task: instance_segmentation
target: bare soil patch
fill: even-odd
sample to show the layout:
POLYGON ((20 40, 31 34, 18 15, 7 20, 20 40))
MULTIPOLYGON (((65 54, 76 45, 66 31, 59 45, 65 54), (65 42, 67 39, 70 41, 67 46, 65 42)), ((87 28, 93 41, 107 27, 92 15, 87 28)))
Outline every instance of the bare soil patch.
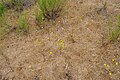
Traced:
MULTIPOLYGON (((27 18, 29 25, 29 33, 26 35, 20 36, 16 36, 15 30, 6 35, 4 39, 0 41, 1 42, 1 46, 0 53, 3 55, 0 55, 0 80, 120 80, 120 41, 118 40, 117 42, 108 44, 108 45, 103 46, 103 44, 107 41, 106 38, 106 34, 107 36, 109 30, 109 26, 108 24, 109 20, 115 22, 115 18, 120 12, 120 0, 102 0, 104 1, 98 0, 69 0, 65 12, 65 14, 61 16, 61 17, 54 21, 47 21, 40 26, 36 26, 35 15, 36 4, 30 8, 26 10, 24 10, 27 14, 27 18), (106 10, 102 9, 105 2, 106 2, 107 9, 106 10), (45 27, 43 29, 39 28, 41 27, 45 27)), ((10 25, 16 26, 15 20, 17 19, 17 12, 16 14, 11 10, 11 14, 7 15, 9 16, 11 20, 10 25)))

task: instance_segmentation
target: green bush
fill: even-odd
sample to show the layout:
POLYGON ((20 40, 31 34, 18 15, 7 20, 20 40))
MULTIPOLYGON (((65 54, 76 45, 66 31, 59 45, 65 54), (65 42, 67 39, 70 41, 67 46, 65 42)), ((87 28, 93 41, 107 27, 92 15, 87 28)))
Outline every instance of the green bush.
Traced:
POLYGON ((38 10, 42 12, 40 12, 40 16, 44 16, 43 17, 39 17, 39 18, 43 18, 49 20, 54 20, 58 17, 59 17, 64 6, 65 6, 65 1, 67 0, 37 0, 40 10, 38 10))

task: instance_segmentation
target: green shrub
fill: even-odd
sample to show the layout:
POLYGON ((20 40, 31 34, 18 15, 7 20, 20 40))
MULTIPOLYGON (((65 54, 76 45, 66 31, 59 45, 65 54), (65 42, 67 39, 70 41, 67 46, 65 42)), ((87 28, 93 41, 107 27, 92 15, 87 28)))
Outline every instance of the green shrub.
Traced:
POLYGON ((44 16, 43 17, 38 17, 40 18, 43 18, 44 17, 45 19, 50 20, 54 20, 58 17, 60 16, 62 10, 65 5, 65 1, 67 0, 37 0, 40 10, 38 10, 42 12, 40 12, 40 16, 44 16))
POLYGON ((18 22, 18 26, 16 30, 17 34, 24 34, 28 32, 28 26, 25 15, 23 14, 19 16, 18 22))
POLYGON ((120 16, 118 16, 118 21, 117 19, 118 23, 117 21, 117 26, 114 30, 110 30, 110 39, 111 41, 115 41, 119 38, 120 34, 120 16))

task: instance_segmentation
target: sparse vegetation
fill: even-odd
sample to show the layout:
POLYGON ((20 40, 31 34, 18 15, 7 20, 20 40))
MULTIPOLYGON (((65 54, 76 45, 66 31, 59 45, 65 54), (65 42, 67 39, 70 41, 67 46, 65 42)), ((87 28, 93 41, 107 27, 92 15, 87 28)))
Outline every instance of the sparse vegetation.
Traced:
POLYGON ((102 0, 97 1, 93 0, 86 0, 88 1, 82 0, 0 0, 0 15, 0 80, 92 80, 119 80, 120 64, 120 17, 114 18, 120 13, 119 9, 118 0, 102 0), (2 33, 2 38, 1 36, 2 33))
POLYGON ((39 13, 37 17, 37 20, 42 20, 44 18, 48 20, 54 20, 59 17, 63 8, 65 4, 65 0, 37 0, 38 6, 39 4, 39 10, 40 8, 39 13))

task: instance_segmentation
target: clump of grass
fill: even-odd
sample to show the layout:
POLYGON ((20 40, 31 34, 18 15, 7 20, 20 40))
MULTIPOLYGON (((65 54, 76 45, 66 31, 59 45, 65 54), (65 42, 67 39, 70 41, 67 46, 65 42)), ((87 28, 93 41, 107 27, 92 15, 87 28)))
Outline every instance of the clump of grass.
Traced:
POLYGON ((7 32, 7 30, 9 26, 8 24, 5 16, 1 16, 3 17, 0 17, 0 34, 4 34, 3 33, 7 32))
POLYGON ((9 26, 8 25, 7 20, 5 16, 5 11, 6 9, 4 5, 2 4, 4 3, 0 3, 0 36, 2 36, 7 30, 9 26))
POLYGON ((23 9, 23 3, 22 5, 23 0, 12 0, 12 2, 11 3, 13 7, 14 5, 14 8, 18 11, 22 11, 23 9))
POLYGON ((36 15, 36 19, 40 24, 44 19, 44 18, 41 10, 39 9, 37 9, 36 12, 35 17, 36 15))
POLYGON ((0 3, 0 17, 2 17, 4 13, 5 9, 5 5, 4 7, 3 3, 0 3))
POLYGON ((22 11, 23 9, 23 1, 25 0, 5 0, 1 2, 5 3, 4 4, 6 8, 11 9, 15 9, 17 11, 22 11))
POLYGON ((114 42, 115 41, 119 38, 120 34, 120 16, 119 14, 118 18, 117 22, 118 20, 117 25, 117 26, 114 30, 110 30, 110 41, 114 42))
POLYGON ((39 15, 37 16, 38 18, 36 18, 42 20, 45 19, 50 20, 54 20, 59 17, 61 13, 64 6, 65 6, 65 1, 67 0, 37 0, 38 6, 39 4, 39 10, 40 8, 39 13, 39 15), (38 16, 41 16, 39 17, 38 16))
POLYGON ((4 15, 4 6, 1 2, 0 5, 0 28, 2 25, 2 23, 4 15))
POLYGON ((114 42, 115 41, 117 40, 120 35, 120 28, 118 28, 112 31, 110 36, 110 40, 114 42))
POLYGON ((16 31, 18 35, 25 34, 28 32, 28 26, 27 21, 25 15, 26 14, 22 14, 19 16, 18 23, 18 28, 17 26, 16 31))

